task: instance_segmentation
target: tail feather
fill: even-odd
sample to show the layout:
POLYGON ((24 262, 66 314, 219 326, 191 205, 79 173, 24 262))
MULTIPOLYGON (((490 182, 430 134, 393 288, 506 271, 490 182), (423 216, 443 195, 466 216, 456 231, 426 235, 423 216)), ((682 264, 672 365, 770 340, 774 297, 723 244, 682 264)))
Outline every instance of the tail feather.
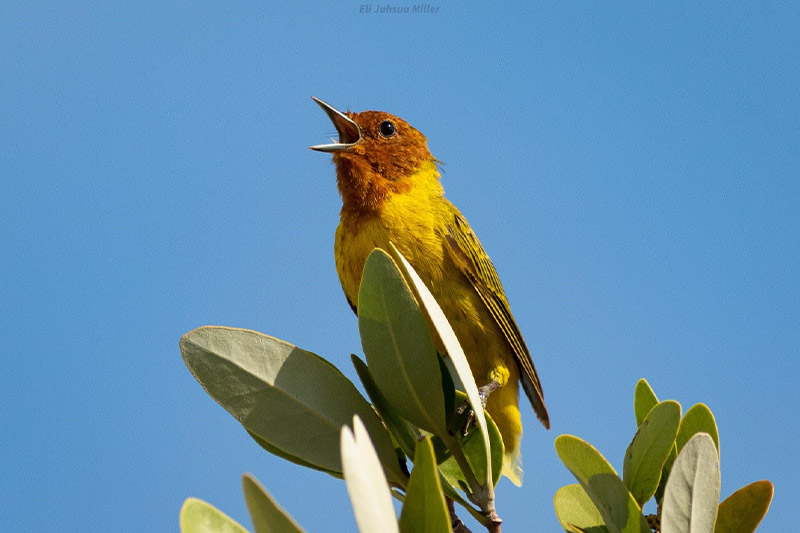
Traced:
POLYGON ((546 429, 550 430, 550 422, 549 415, 546 408, 542 394, 540 393, 540 389, 535 386, 526 372, 520 372, 522 387, 531 404, 534 411, 537 417, 546 429))
POLYGON ((521 455, 518 445, 517 449, 504 453, 503 464, 501 474, 508 478, 512 483, 518 487, 521 487, 523 479, 523 473, 521 461, 521 455))

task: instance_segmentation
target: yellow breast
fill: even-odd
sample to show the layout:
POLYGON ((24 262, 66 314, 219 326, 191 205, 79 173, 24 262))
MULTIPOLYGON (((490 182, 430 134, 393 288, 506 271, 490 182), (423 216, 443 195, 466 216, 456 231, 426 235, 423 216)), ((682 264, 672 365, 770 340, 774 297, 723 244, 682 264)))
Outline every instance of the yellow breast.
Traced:
POLYGON ((447 223, 453 219, 455 207, 444 199, 442 189, 435 176, 420 173, 411 177, 417 181, 411 192, 391 197, 379 212, 356 212, 343 208, 335 240, 335 256, 338 275, 348 301, 355 307, 358 300, 358 291, 365 261, 374 247, 388 250, 390 240, 408 260, 426 284, 452 325, 470 361, 473 372, 479 384, 485 383, 487 376, 496 366, 489 353, 506 352, 507 348, 500 333, 470 282, 451 259, 446 243, 447 223))
POLYGON ((376 247, 388 250, 390 240, 412 264, 424 280, 434 283, 441 279, 445 258, 443 243, 445 217, 441 216, 442 188, 438 181, 435 166, 431 165, 407 179, 411 185, 409 192, 394 195, 386 200, 379 211, 362 211, 351 209, 347 205, 343 206, 335 240, 335 256, 337 269, 343 289, 351 304, 356 304, 361 275, 367 256, 376 247))

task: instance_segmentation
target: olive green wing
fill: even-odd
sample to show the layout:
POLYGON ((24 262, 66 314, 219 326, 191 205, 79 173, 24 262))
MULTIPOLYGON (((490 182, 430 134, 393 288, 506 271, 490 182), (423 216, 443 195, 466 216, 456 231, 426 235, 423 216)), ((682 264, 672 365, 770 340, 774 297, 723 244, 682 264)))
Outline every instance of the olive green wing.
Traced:
POLYGON ((500 329, 512 350, 519 370, 523 388, 538 418, 546 428, 550 428, 549 416, 544 402, 542 388, 532 358, 510 309, 507 299, 494 266, 477 238, 465 219, 453 208, 453 218, 447 226, 447 240, 451 257, 460 270, 466 275, 500 329))

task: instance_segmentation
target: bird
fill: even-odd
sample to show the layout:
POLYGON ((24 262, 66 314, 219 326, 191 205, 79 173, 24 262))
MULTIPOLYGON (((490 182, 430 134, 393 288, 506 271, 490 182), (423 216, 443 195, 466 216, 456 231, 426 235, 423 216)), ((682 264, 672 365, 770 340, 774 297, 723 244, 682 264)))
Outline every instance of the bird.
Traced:
POLYGON ((539 421, 549 430, 550 424, 540 381, 529 350, 509 307, 508 300, 493 264, 464 216, 444 195, 438 161, 429 150, 426 137, 402 118, 380 111, 342 112, 320 99, 312 97, 330 119, 338 133, 338 139, 328 144, 310 146, 312 150, 332 154, 342 206, 334 243, 336 269, 347 301, 357 315, 358 292, 365 261, 374 248, 389 250, 390 241, 415 269, 441 307, 465 353, 486 409, 498 427, 504 446, 503 474, 518 486, 522 483, 520 444, 522 429, 518 390, 520 383, 539 421))

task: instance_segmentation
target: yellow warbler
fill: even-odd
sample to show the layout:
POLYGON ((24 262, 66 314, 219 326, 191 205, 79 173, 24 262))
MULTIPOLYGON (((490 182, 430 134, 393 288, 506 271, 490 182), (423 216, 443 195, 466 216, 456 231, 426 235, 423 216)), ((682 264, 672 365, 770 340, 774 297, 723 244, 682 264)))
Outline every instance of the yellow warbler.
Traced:
POLYGON ((474 377, 486 399, 486 408, 499 428, 505 448, 503 473, 516 484, 521 484, 520 447, 522 428, 518 403, 518 386, 520 382, 538 418, 547 429, 550 425, 541 387, 531 356, 509 307, 507 298, 491 261, 465 219, 454 205, 444 197, 436 160, 430 152, 424 135, 400 118, 379 111, 341 112, 321 100, 314 98, 332 121, 339 135, 338 142, 310 147, 315 150, 333 154, 338 187, 343 203, 335 239, 335 262, 346 298, 355 312, 362 272, 367 257, 374 248, 388 249, 390 240, 413 266, 438 302, 452 326, 468 360, 474 377))

